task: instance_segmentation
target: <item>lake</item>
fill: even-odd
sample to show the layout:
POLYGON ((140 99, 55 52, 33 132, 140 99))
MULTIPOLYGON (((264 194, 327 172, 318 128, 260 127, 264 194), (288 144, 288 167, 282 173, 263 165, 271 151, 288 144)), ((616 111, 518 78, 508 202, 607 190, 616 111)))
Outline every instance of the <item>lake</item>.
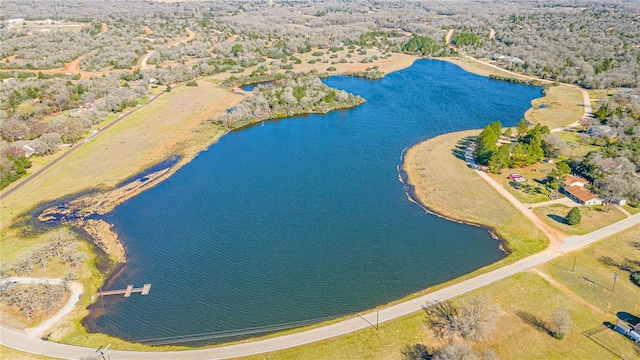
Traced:
POLYGON ((179 342, 194 334, 204 334, 191 344, 211 343, 249 335, 258 331, 270 331, 366 310, 459 276, 496 261, 504 256, 487 229, 453 222, 428 214, 407 199, 398 171, 403 150, 420 141, 443 133, 483 127, 494 120, 513 127, 529 107, 532 99, 542 96, 540 88, 491 80, 465 72, 451 63, 422 59, 409 68, 374 81, 350 77, 330 77, 324 83, 364 97, 368 102, 354 109, 268 122, 230 133, 167 180, 120 205, 104 219, 112 223, 127 247, 128 264, 109 285, 110 289, 152 283, 150 296, 108 297, 95 305, 93 324, 98 330, 123 338, 153 343, 179 342), (101 317, 102 305, 107 315, 101 317))

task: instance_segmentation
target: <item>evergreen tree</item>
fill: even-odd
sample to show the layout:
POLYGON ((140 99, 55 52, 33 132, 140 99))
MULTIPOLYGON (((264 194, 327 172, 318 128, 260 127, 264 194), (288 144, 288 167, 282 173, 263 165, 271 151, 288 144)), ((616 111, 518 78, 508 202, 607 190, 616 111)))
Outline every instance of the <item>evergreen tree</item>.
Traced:
POLYGON ((578 207, 573 207, 568 213, 565 219, 568 225, 576 225, 580 223, 581 219, 581 215, 580 210, 578 207))
POLYGON ((528 125, 525 119, 523 117, 518 123, 516 127, 516 130, 518 137, 524 137, 528 132, 528 125))
POLYGON ((478 160, 481 164, 488 165, 490 160, 493 153, 498 149, 497 142, 502 132, 502 126, 499 121, 495 121, 485 127, 478 137, 477 141, 476 152, 476 156, 478 160))

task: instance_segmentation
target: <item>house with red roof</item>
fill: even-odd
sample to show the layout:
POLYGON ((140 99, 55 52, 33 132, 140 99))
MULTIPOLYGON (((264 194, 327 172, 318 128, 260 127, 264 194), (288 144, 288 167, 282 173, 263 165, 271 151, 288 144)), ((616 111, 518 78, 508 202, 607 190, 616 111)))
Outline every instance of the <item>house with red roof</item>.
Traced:
POLYGON ((587 206, 594 205, 599 205, 603 203, 602 199, 585 188, 588 183, 586 179, 576 176, 572 175, 567 175, 564 181, 563 193, 569 198, 579 204, 587 206))

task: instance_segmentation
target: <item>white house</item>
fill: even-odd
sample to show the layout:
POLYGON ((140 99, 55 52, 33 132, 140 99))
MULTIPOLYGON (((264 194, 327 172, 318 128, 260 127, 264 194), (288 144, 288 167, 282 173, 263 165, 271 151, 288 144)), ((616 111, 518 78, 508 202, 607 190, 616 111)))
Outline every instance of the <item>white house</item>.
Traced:
POLYGON ((579 204, 587 206, 594 205, 599 205, 603 203, 602 199, 595 195, 585 188, 585 185, 589 183, 586 179, 572 175, 567 175, 564 182, 563 193, 569 198, 579 204))

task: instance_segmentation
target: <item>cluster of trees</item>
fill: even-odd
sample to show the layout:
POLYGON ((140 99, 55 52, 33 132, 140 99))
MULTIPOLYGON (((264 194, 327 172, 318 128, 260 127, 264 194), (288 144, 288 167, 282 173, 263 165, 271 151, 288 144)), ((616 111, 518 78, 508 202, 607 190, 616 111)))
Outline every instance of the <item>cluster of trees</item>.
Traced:
POLYGON ((11 266, 2 268, 2 278, 14 274, 20 276, 28 276, 36 265, 45 268, 50 260, 57 259, 62 264, 67 264, 72 267, 78 267, 84 258, 83 254, 76 249, 78 243, 76 234, 66 229, 59 229, 50 232, 46 237, 46 242, 41 245, 36 246, 13 262, 11 266))
POLYGON ((496 54, 502 54, 522 59, 524 62, 510 62, 506 64, 507 68, 546 78, 571 83, 575 83, 588 88, 600 88, 622 86, 637 86, 640 50, 633 45, 640 36, 640 21, 634 14, 638 11, 637 4, 609 2, 605 3, 591 2, 588 7, 574 6, 567 3, 559 3, 555 6, 537 6, 531 4, 521 4, 523 8, 487 21, 497 34, 494 41, 484 41, 477 51, 477 55, 489 57, 496 54))
POLYGON ((50 284, 23 284, 7 282, 0 286, 0 303, 9 306, 16 306, 24 318, 29 321, 33 318, 43 314, 47 314, 58 307, 54 306, 59 303, 67 293, 67 289, 63 286, 50 284))
POLYGON ((25 155, 24 151, 16 147, 12 148, 8 147, 6 142, 0 142, 0 189, 4 188, 14 181, 26 174, 26 169, 30 168, 32 164, 30 160, 25 155))
POLYGON ((607 200, 618 198, 627 199, 632 206, 640 206, 640 179, 637 174, 640 169, 640 100, 638 96, 640 90, 636 89, 619 93, 606 102, 595 112, 596 124, 610 127, 609 135, 601 139, 591 139, 602 144, 598 149, 591 152, 586 157, 574 158, 569 161, 572 171, 588 179, 595 187, 594 191, 607 200))
POLYGON ((446 56, 450 54, 448 46, 429 37, 425 36, 414 36, 403 46, 402 51, 411 54, 418 54, 437 57, 438 56, 446 56))
POLYGON ((297 73, 288 72, 283 75, 276 75, 267 86, 258 87, 257 94, 246 98, 230 112, 215 119, 214 121, 228 128, 236 128, 265 120, 283 118, 302 114, 317 113, 324 113, 336 109, 343 109, 356 106, 364 102, 362 98, 334 88, 330 88, 321 81, 320 76, 317 72, 303 73, 297 73))
POLYGON ((133 84, 137 81, 137 85, 129 85, 122 75, 116 74, 88 79, 70 76, 51 76, 40 73, 24 77, 18 72, 5 74, 5 79, 0 91, 0 187, 4 187, 24 174, 31 162, 26 158, 23 146, 13 144, 19 140, 33 140, 28 144, 36 156, 48 155, 56 151, 62 143, 74 143, 80 140, 92 126, 100 122, 110 112, 118 112, 129 106, 135 106, 148 94, 146 81, 140 73, 126 75, 133 84))
MULTIPOLYGON (((434 55, 449 52, 442 40, 448 29, 455 29, 452 41, 456 46, 480 57, 502 54, 523 60, 504 63, 508 68, 560 81, 574 82, 586 87, 637 86, 640 50, 634 46, 640 36, 640 21, 635 15, 640 7, 634 2, 590 0, 588 7, 560 0, 542 5, 535 1, 493 5, 461 0, 454 3, 410 2, 370 2, 362 0, 346 2, 321 2, 312 0, 279 2, 277 6, 240 0, 182 4, 178 6, 134 0, 127 3, 127 7, 112 7, 109 2, 94 2, 90 5, 60 2, 59 12, 65 20, 93 20, 92 26, 68 39, 59 34, 51 34, 52 39, 36 40, 41 36, 29 36, 19 30, 11 30, 11 35, 2 35, 10 44, 3 47, 2 56, 18 55, 18 62, 38 67, 60 65, 82 54, 91 53, 85 66, 95 68, 104 65, 124 67, 133 63, 134 56, 126 57, 125 52, 143 54, 148 44, 142 39, 135 39, 135 34, 141 32, 140 25, 148 25, 153 31, 154 45, 161 45, 184 34, 186 26, 197 32, 200 40, 186 46, 160 50, 151 60, 157 63, 187 58, 210 59, 209 46, 211 39, 217 39, 214 48, 217 54, 239 56, 231 49, 235 44, 243 47, 242 56, 256 57, 308 51, 312 48, 328 48, 351 44, 379 48, 384 51, 405 51, 434 55), (97 32, 100 22, 109 23, 109 32, 102 34, 97 32), (58 43, 56 52, 44 53, 45 44, 58 43), (233 44, 223 42, 232 35, 238 35, 233 44), (268 46, 271 39, 278 39, 279 46, 268 46), (32 41, 45 41, 40 45, 32 46, 32 41), (406 36, 416 36, 409 45, 406 36)), ((23 16, 53 18, 54 10, 52 4, 37 2, 14 2, 3 5, 5 17, 23 16)))
POLYGON ((477 138, 476 157, 479 163, 489 166, 489 170, 494 173, 499 173, 502 169, 507 167, 512 168, 527 166, 540 161, 545 155, 549 156, 551 153, 556 151, 556 147, 551 145, 558 143, 553 141, 548 127, 537 124, 533 127, 529 128, 525 120, 521 119, 516 128, 517 133, 513 136, 509 127, 505 132, 506 142, 499 146, 498 140, 503 137, 502 124, 498 121, 494 122, 486 126, 477 138), (516 141, 514 146, 512 140, 516 141))

